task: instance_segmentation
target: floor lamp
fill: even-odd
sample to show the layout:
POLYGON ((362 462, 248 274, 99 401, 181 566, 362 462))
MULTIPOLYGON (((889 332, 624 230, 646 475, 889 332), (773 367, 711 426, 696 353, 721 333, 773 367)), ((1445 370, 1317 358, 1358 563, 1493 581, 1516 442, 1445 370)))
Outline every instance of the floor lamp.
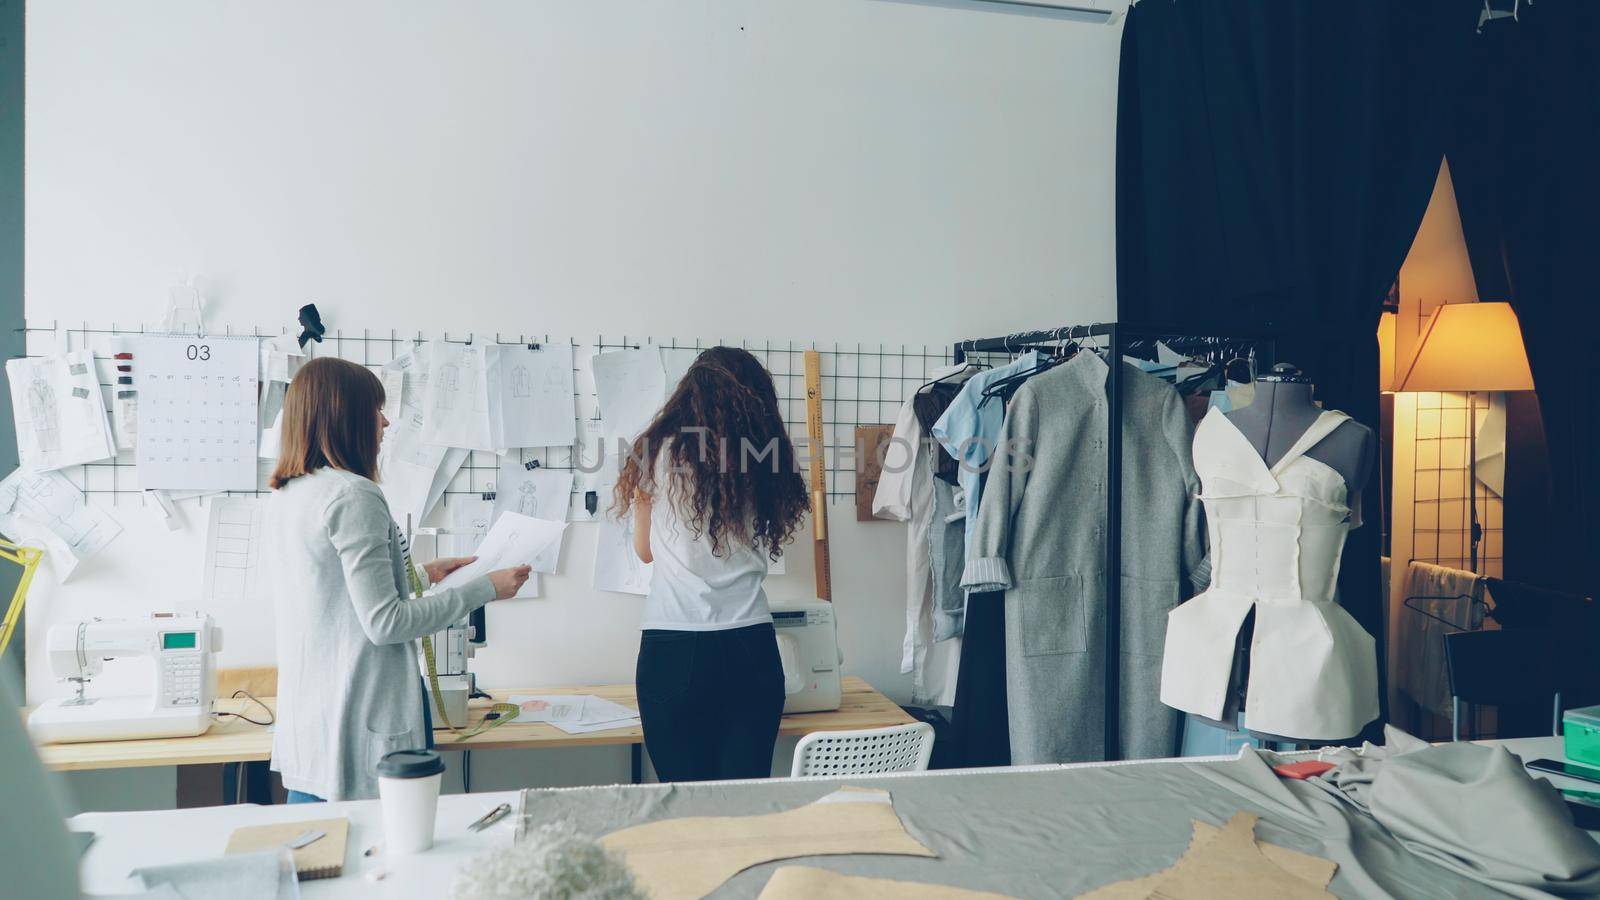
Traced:
POLYGON ((1518 321, 1508 302, 1477 302, 1441 305, 1434 310, 1422 332, 1415 353, 1403 373, 1396 378, 1398 392, 1465 392, 1468 396, 1470 559, 1471 570, 1477 573, 1482 532, 1476 504, 1477 461, 1476 456, 1476 391, 1533 391, 1534 385, 1518 321))

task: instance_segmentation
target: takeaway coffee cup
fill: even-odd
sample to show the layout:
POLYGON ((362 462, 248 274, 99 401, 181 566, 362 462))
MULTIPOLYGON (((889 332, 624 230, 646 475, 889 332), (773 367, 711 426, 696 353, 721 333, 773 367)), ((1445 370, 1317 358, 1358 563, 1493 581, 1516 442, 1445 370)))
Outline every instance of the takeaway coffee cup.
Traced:
POLYGON ((437 805, 444 767, 442 760, 436 752, 422 749, 392 751, 381 758, 377 767, 386 852, 393 854, 408 854, 424 851, 432 847, 437 805))

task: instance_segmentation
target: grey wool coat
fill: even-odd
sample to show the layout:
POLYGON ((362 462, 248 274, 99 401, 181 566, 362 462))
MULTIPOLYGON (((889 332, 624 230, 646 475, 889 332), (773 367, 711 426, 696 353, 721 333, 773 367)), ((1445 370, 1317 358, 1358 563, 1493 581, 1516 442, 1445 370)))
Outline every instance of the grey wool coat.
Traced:
MULTIPOLYGON (((1107 521, 1106 465, 1107 455, 1106 363, 1093 353, 1084 353, 1024 383, 1012 397, 980 503, 974 544, 962 578, 970 590, 1005 590, 1006 650, 1010 738, 1014 765, 1103 760, 1105 646, 1104 531, 1107 521)), ((1159 702, 1160 675, 1168 611, 1192 593, 1191 574, 1199 570, 1204 551, 1199 484, 1192 465, 1190 424, 1180 397, 1169 384, 1123 362, 1123 423, 1120 704, 1121 751, 1127 759, 1172 756, 1178 751, 1178 713, 1159 702)))

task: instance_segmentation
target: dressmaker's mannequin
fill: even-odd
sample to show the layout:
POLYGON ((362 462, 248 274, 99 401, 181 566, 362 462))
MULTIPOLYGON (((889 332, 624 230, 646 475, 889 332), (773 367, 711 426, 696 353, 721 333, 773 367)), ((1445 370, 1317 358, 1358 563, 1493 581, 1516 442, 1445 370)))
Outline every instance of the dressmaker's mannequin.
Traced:
MULTIPOLYGON (((1225 414, 1255 448, 1269 466, 1275 465, 1318 419, 1324 410, 1313 402, 1314 384, 1297 367, 1279 363, 1270 373, 1256 378, 1252 403, 1225 414)), ((1349 418, 1303 454, 1329 466, 1345 480, 1350 504, 1360 503, 1359 494, 1374 467, 1377 441, 1373 430, 1349 418)), ((1242 705, 1242 687, 1248 680, 1249 648, 1253 629, 1253 616, 1239 632, 1234 674, 1229 689, 1230 700, 1223 720, 1212 723, 1230 731, 1238 729, 1238 712, 1242 705)), ((1267 741, 1297 743, 1299 739, 1250 730, 1251 735, 1267 741)))
MULTIPOLYGON (((1227 416, 1252 444, 1269 466, 1276 464, 1324 411, 1312 401, 1314 387, 1309 378, 1292 365, 1280 364, 1269 374, 1256 378, 1253 401, 1249 405, 1229 412, 1227 416)), ((1309 450, 1306 455, 1333 468, 1344 478, 1351 498, 1362 489, 1373 467, 1377 441, 1371 429, 1350 418, 1309 450)))

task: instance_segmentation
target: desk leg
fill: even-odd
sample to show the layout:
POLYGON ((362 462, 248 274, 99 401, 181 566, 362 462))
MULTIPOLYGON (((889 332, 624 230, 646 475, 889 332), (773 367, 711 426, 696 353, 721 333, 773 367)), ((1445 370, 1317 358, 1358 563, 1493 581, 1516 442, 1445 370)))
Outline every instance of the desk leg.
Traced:
POLYGON ((643 777, 643 743, 630 744, 631 762, 631 784, 641 784, 643 777))

